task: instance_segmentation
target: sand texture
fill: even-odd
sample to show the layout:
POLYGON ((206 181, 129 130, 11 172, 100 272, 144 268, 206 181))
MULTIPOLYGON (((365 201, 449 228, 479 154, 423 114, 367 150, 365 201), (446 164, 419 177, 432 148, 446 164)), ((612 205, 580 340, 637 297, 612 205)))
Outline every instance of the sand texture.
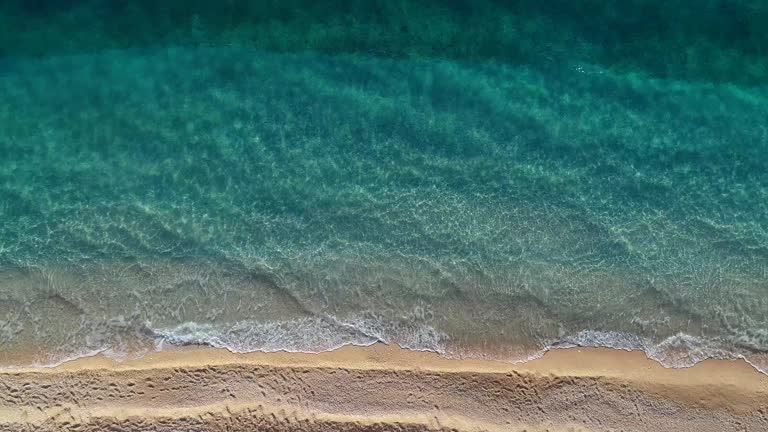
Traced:
POLYGON ((367 347, 349 347, 323 354, 275 353, 234 354, 211 348, 191 348, 163 352, 120 363, 101 357, 81 359, 55 367, 0 372, 0 431, 121 431, 205 432, 276 431, 416 431, 435 430, 476 431, 768 431, 768 379, 744 362, 709 360, 687 369, 665 369, 639 353, 599 349, 550 350, 543 358, 519 365, 477 360, 447 360, 430 353, 408 351, 384 345, 367 347))

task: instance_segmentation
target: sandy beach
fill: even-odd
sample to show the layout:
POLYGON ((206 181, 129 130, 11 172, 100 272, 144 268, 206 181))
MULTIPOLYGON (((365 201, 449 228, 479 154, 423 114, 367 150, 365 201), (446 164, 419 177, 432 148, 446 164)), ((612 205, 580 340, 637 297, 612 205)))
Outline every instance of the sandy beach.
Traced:
POLYGON ((99 356, 71 361, 54 368, 37 368, 0 372, 0 431, 273 431, 405 431, 438 430, 477 431, 768 431, 768 378, 742 361, 708 360, 688 369, 666 369, 636 352, 580 348, 552 350, 539 359, 516 365, 480 360, 449 360, 432 353, 410 351, 381 344, 368 347, 348 347, 321 354, 287 353, 235 354, 215 348, 185 348, 151 354, 136 360, 118 362, 99 356))

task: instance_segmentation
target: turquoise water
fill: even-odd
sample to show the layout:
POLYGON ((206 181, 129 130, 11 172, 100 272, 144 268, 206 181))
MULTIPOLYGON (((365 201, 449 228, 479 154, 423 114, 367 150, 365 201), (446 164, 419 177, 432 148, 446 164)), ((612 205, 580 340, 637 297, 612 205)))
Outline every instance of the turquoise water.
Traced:
POLYGON ((768 7, 748 1, 697 2, 697 8, 676 8, 686 1, 568 2, 517 2, 515 8, 491 2, 354 2, 321 8, 299 2, 227 2, 213 10, 204 2, 169 2, 162 8, 135 1, 129 11, 106 1, 35 1, 0 5, 0 121, 0 361, 50 364, 99 351, 120 358, 174 345, 205 344, 241 351, 317 351, 378 341, 454 355, 520 361, 557 346, 606 346, 641 350, 668 366, 687 366, 708 357, 746 357, 761 369, 768 346, 768 155, 768 38, 757 27, 768 7))

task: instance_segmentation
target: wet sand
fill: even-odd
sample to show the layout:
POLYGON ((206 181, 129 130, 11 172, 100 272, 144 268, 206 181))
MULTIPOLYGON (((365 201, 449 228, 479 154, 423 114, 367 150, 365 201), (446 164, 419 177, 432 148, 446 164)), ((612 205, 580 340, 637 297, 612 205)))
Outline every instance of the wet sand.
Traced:
POLYGON ((120 363, 99 356, 75 360, 53 368, 31 368, 0 372, 0 431, 176 431, 408 431, 441 430, 474 431, 768 431, 768 378, 743 361, 708 360, 688 369, 666 369, 637 352, 580 348, 552 350, 537 360, 517 365, 481 360, 449 360, 432 353, 411 351, 378 344, 368 347, 348 347, 321 354, 289 353, 234 354, 222 349, 192 347, 160 352, 120 363))

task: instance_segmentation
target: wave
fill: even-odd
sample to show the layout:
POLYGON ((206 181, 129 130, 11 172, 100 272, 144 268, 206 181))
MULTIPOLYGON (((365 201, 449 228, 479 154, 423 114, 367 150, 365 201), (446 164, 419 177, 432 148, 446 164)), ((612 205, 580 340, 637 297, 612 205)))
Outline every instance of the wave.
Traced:
POLYGON ((393 343, 405 349, 434 352, 449 358, 479 358, 516 363, 521 363, 539 358, 549 350, 579 347, 608 348, 629 351, 638 351, 667 368, 688 368, 708 359, 733 360, 744 360, 759 372, 768 375, 768 363, 758 354, 749 351, 724 349, 721 343, 682 333, 671 336, 657 342, 629 333, 584 330, 575 335, 546 343, 543 349, 513 350, 517 355, 500 357, 496 355, 463 349, 452 345, 448 336, 429 326, 424 326, 404 332, 397 324, 360 320, 356 322, 341 322, 334 319, 321 319, 317 318, 290 322, 266 323, 244 322, 229 326, 215 326, 190 322, 170 329, 156 329, 158 351, 166 344, 175 345, 206 345, 229 350, 236 353, 282 351, 315 353, 334 350, 347 345, 366 346, 379 342, 389 344, 393 343), (381 332, 382 328, 397 329, 391 333, 381 332))
POLYGON ((631 333, 622 332, 585 330, 572 335, 541 343, 538 347, 498 347, 485 351, 456 345, 448 335, 428 325, 388 321, 363 316, 342 320, 328 315, 283 321, 260 322, 249 320, 226 324, 187 322, 169 327, 153 327, 147 322, 143 333, 152 340, 144 349, 133 351, 106 345, 99 348, 88 348, 24 364, 8 364, 0 366, 1 370, 17 370, 32 367, 53 367, 81 358, 100 355, 119 362, 142 357, 151 351, 158 352, 174 347, 187 346, 206 346, 223 349, 236 353, 267 352, 290 352, 317 353, 331 351, 347 346, 369 346, 377 343, 394 344, 402 348, 417 351, 433 352, 447 358, 492 360, 518 364, 540 358, 550 350, 580 347, 603 348, 642 352, 648 358, 667 368, 688 368, 708 359, 731 360, 742 360, 761 373, 768 375, 768 355, 744 349, 726 348, 720 341, 679 333, 657 342, 631 333))
POLYGON ((447 335, 429 326, 421 326, 404 331, 403 326, 393 323, 377 322, 367 319, 341 322, 333 318, 313 318, 286 322, 259 323, 255 322, 240 322, 232 325, 220 326, 190 322, 172 328, 154 329, 156 350, 162 350, 166 345, 177 346, 200 345, 226 349, 237 353, 260 352, 295 352, 316 353, 335 350, 347 345, 368 346, 376 343, 395 344, 405 349, 433 352, 448 358, 480 358, 517 364, 537 359, 552 349, 563 349, 579 347, 606 348, 629 351, 638 351, 667 368, 688 368, 708 359, 731 360, 743 360, 759 372, 768 375, 768 357, 748 351, 724 349, 718 342, 682 333, 671 336, 657 342, 629 333, 585 330, 574 335, 546 343, 542 349, 511 349, 515 356, 500 356, 452 346, 447 335), (385 327, 389 329, 391 333, 384 332, 385 327))
POLYGON ((396 344, 407 349, 436 352, 444 354, 448 351, 445 346, 446 335, 428 326, 412 326, 363 317, 348 319, 342 321, 332 317, 312 317, 295 320, 271 322, 242 321, 232 324, 205 324, 189 322, 170 328, 152 328, 155 337, 156 347, 160 351, 166 344, 175 345, 206 345, 230 350, 237 353, 256 352, 274 352, 279 351, 315 353, 334 350, 347 345, 367 346, 379 342, 396 344))
POLYGON ((659 342, 653 342, 648 339, 630 333, 614 332, 590 331, 586 330, 557 342, 552 346, 557 348, 572 347, 599 347, 616 349, 628 351, 641 351, 649 358, 668 368, 687 368, 709 359, 732 360, 741 359, 746 361, 757 370, 768 375, 768 364, 763 365, 758 359, 759 354, 750 351, 724 348, 721 342, 716 341, 681 333, 666 338, 659 342))

